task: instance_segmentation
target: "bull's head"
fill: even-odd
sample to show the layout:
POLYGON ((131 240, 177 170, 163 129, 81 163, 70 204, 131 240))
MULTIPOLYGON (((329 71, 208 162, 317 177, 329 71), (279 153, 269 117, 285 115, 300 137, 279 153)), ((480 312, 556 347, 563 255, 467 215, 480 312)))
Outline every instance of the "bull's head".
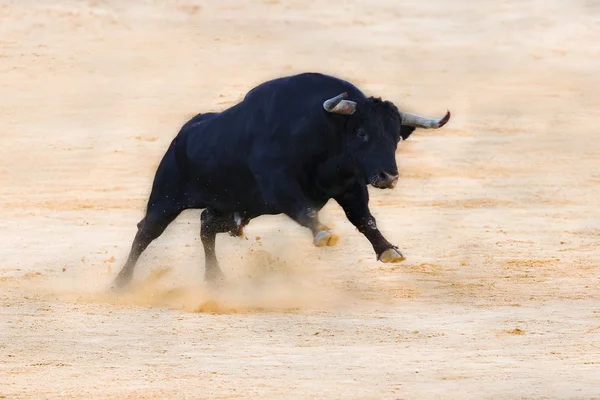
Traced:
POLYGON ((366 179, 372 186, 382 189, 395 187, 398 179, 398 171, 395 156, 395 151, 400 140, 405 140, 417 128, 436 129, 445 125, 450 118, 449 110, 445 116, 439 119, 426 118, 418 115, 399 111, 393 103, 376 98, 361 99, 357 102, 346 99, 348 93, 343 93, 323 102, 323 108, 328 112, 351 116, 346 126, 346 147, 353 160, 366 179))

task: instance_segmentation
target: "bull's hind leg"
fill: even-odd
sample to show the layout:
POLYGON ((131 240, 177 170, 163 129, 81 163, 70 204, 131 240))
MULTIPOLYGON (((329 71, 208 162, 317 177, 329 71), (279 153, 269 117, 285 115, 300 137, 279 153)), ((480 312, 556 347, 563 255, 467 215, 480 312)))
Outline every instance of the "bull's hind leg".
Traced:
POLYGON ((158 166, 147 205, 147 210, 144 219, 138 223, 138 231, 133 241, 129 255, 125 264, 115 279, 114 284, 118 289, 126 285, 132 280, 135 266, 139 258, 153 240, 157 239, 174 219, 187 207, 183 200, 185 198, 186 186, 185 176, 182 174, 176 159, 175 148, 176 141, 174 139, 158 166))
POLYGON ((212 283, 219 284, 223 282, 225 278, 219 266, 216 254, 216 234, 228 232, 233 236, 239 236, 243 235, 243 226, 247 224, 249 220, 242 218, 236 214, 224 214, 210 208, 204 210, 201 215, 201 240, 203 245, 205 256, 205 280, 212 283))
POLYGON ((179 215, 182 210, 178 209, 174 209, 169 212, 158 214, 148 213, 144 219, 138 223, 138 230, 132 244, 130 252, 126 262, 121 270, 115 279, 114 284, 116 288, 121 288, 127 285, 132 279, 135 266, 140 256, 144 252, 151 242, 160 236, 171 222, 179 215))
POLYGON ((339 237, 332 229, 325 225, 319 222, 317 226, 316 232, 313 231, 313 244, 317 247, 331 246, 335 246, 339 241, 339 237))

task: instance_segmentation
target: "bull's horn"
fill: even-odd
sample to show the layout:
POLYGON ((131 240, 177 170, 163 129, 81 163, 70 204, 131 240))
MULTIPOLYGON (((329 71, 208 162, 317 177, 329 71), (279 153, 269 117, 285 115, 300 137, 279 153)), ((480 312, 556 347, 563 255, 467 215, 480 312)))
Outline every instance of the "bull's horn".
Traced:
POLYGON ((346 91, 332 98, 327 100, 323 103, 323 107, 326 111, 339 114, 346 115, 350 115, 354 113, 356 109, 356 103, 352 101, 348 100, 344 100, 347 96, 346 91))
POLYGON ((402 124, 404 125, 428 129, 434 128, 436 129, 441 127, 445 125, 449 120, 451 115, 449 109, 445 116, 439 119, 423 117, 418 115, 404 112, 402 112, 402 124))

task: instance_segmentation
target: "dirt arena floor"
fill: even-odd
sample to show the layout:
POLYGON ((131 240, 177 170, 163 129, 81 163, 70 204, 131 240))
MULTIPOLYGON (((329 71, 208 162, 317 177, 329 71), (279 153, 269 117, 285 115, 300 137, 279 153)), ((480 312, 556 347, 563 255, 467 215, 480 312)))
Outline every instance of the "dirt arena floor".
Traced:
POLYGON ((145 0, 127 3, 114 0, 0 0, 0 176, 2 217, 0 221, 0 399, 261 399, 600 398, 600 73, 600 3, 592 0, 356 1, 145 0), (353 81, 367 93, 388 98, 406 110, 437 117, 451 109, 450 124, 437 131, 418 131, 396 151, 402 178, 394 191, 371 190, 371 208, 384 234, 407 253, 407 261, 393 265, 377 263, 367 240, 346 220, 337 204, 330 202, 321 213, 322 220, 339 230, 342 239, 335 248, 314 248, 309 232, 282 216, 260 217, 246 228, 247 240, 220 235, 217 250, 230 283, 218 293, 203 284, 204 259, 199 237, 199 211, 185 211, 141 257, 131 291, 117 297, 107 289, 125 259, 145 205, 156 166, 179 127, 194 113, 229 107, 261 80, 304 71, 330 72, 353 81))

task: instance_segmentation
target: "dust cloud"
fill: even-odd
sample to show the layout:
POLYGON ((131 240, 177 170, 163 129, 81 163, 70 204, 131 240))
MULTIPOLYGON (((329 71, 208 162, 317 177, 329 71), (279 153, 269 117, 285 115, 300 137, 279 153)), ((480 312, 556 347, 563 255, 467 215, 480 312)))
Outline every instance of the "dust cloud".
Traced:
MULTIPOLYGON (((134 280, 130 286, 121 290, 114 289, 112 283, 114 275, 110 266, 102 273, 107 265, 114 265, 114 256, 99 267, 73 273, 65 272, 54 276, 45 276, 40 273, 28 274, 10 280, 20 291, 38 299, 57 300, 79 304, 109 304, 119 306, 172 309, 195 313, 226 314, 312 311, 335 310, 356 299, 361 293, 345 290, 325 280, 319 271, 291 260, 286 261, 254 246, 237 260, 230 260, 227 266, 232 273, 221 286, 216 287, 203 281, 200 277, 192 278, 178 273, 177 266, 154 267, 146 271, 136 271, 142 278, 134 280)), ((292 254, 288 250, 285 255, 289 258, 292 254)), ((300 254, 296 254, 296 260, 301 259, 300 254)))

